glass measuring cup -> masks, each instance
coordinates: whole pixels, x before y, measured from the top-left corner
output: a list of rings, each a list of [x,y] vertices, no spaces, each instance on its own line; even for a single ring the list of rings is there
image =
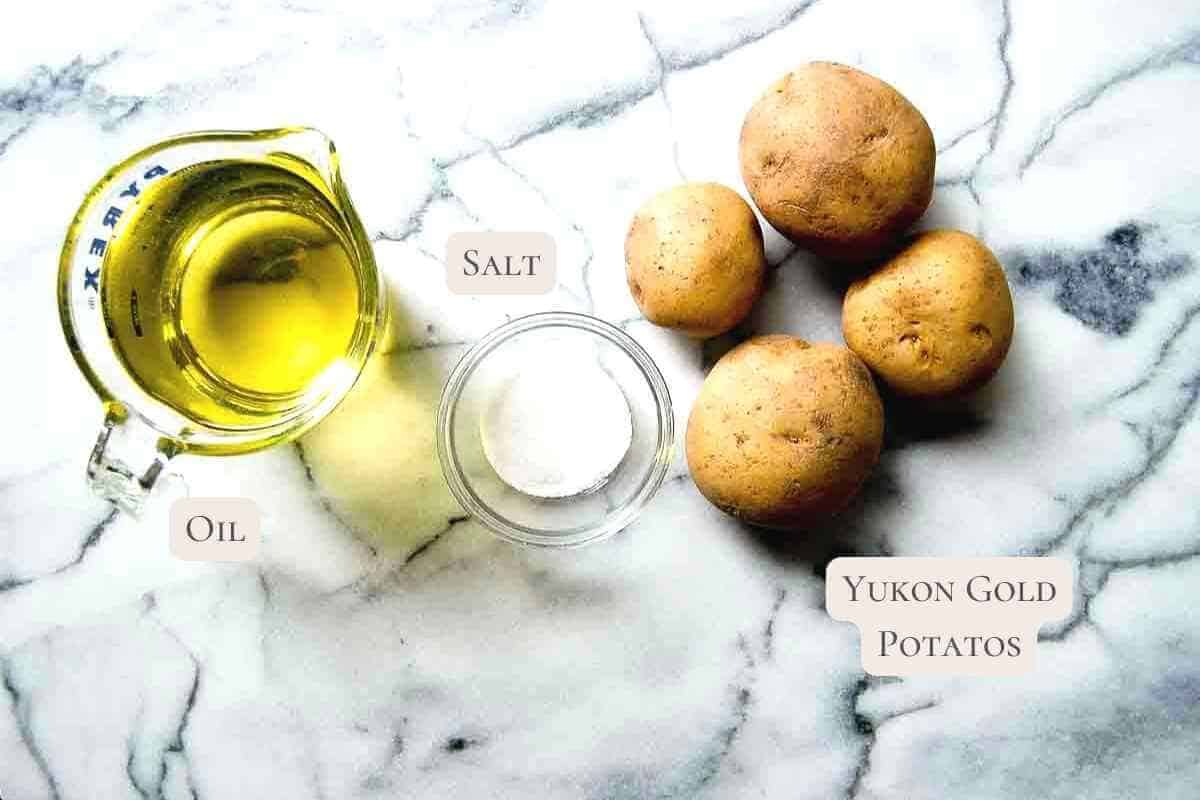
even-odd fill
[[[227,455],[248,452],[295,438],[329,414],[355,382],[385,327],[387,307],[371,248],[340,176],[336,151],[327,136],[307,127],[260,131],[210,131],[177,136],[144,149],[112,168],[87,194],[68,231],[58,267],[58,307],[66,341],[77,364],[103,404],[105,421],[87,464],[87,479],[97,493],[135,514],[173,456],[180,454]]]

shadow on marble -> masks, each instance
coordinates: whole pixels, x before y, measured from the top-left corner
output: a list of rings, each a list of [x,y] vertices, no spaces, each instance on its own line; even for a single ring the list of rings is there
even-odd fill
[[[803,531],[777,532],[742,525],[747,537],[757,543],[767,555],[782,563],[810,565],[816,575],[823,577],[828,563],[838,556],[886,556],[894,554],[887,535],[889,514],[903,501],[899,465],[902,451],[909,446],[969,439],[985,435],[994,421],[1018,412],[1013,407],[1019,396],[1014,387],[1004,385],[997,376],[998,385],[989,391],[987,387],[957,401],[943,403],[935,409],[894,396],[881,386],[885,413],[884,445],[879,462],[849,506],[827,522]]]
[[[781,262],[769,269],[763,295],[748,317],[730,332],[703,341],[703,366],[706,371],[730,350],[751,337],[774,334],[789,334],[810,341],[827,341],[841,345],[840,312],[845,292],[850,284],[870,270],[867,266],[850,266],[826,261],[797,248]]]
[[[777,531],[757,528],[744,524],[740,525],[746,537],[771,559],[785,565],[810,567],[814,575],[823,576],[830,561],[839,556],[856,554],[847,547],[835,524],[831,523],[803,531]]]
[[[925,401],[915,401],[897,396],[889,392],[877,381],[884,404],[886,424],[884,446],[885,450],[900,448],[913,443],[931,441],[942,441],[979,435],[987,429],[989,421],[975,405],[973,396],[954,401],[948,401],[935,405]]]
[[[774,531],[741,524],[745,536],[769,557],[781,564],[810,567],[814,575],[823,578],[829,562],[840,556],[867,556],[892,555],[878,526],[872,524],[872,518],[880,508],[896,501],[900,490],[885,452],[879,464],[847,508],[829,520],[807,529],[798,531]]]

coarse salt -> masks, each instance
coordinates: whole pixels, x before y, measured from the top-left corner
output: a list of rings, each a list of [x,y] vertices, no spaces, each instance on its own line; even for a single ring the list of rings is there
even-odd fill
[[[632,419],[627,400],[615,380],[596,363],[550,359],[529,365],[499,384],[487,402],[479,423],[484,454],[500,479],[521,493],[542,498],[562,498],[580,494],[599,487],[618,468],[632,442]]]

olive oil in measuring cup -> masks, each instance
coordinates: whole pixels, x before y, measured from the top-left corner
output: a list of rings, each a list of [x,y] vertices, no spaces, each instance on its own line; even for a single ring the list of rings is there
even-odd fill
[[[68,349],[102,404],[104,422],[88,462],[87,479],[97,493],[136,514],[174,455],[231,455],[260,449],[298,437],[328,414],[354,385],[387,326],[387,304],[370,245],[341,178],[337,154],[331,141],[315,129],[299,127],[259,131],[210,131],[180,135],[145,148],[111,168],[88,193],[68,229],[59,265],[58,308]]]
[[[101,273],[100,299],[108,332],[121,363],[147,393],[191,419],[221,427],[253,426],[304,405],[304,394],[314,390],[347,353],[358,322],[360,290],[352,248],[337,209],[319,189],[308,165],[285,156],[266,159],[226,159],[191,165],[151,182],[120,220],[119,235],[108,245]]]

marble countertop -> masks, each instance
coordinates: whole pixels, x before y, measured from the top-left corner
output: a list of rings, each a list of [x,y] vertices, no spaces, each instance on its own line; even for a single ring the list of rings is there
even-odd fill
[[[744,2],[701,13],[697,3],[336,3],[182,3],[30,3],[9,11],[0,59],[0,308],[7,372],[0,449],[0,794],[6,800],[53,798],[956,798],[1195,798],[1200,780],[1200,503],[1200,268],[1200,6],[1191,2]],[[739,189],[736,136],[748,104],[777,75],[816,58],[855,64],[892,82],[928,116],[939,147],[937,194],[923,226],[956,226],[978,234],[1002,257],[1015,293],[1018,334],[1004,370],[962,413],[935,421],[890,417],[885,456],[860,501],[829,530],[801,538],[757,535],[708,506],[693,487],[681,457],[654,503],[632,527],[601,545],[564,553],[513,548],[465,519],[446,491],[434,456],[432,416],[442,377],[468,343],[507,318],[539,309],[580,309],[620,323],[660,361],[683,419],[706,368],[729,342],[694,343],[641,322],[625,286],[621,246],[630,213],[649,194],[683,178],[719,180]],[[54,307],[54,273],[63,230],[86,188],[111,164],[143,145],[185,130],[314,124],[332,137],[398,307],[398,338],[338,412],[299,443],[244,457],[179,461],[194,495],[249,495],[264,509],[264,553],[256,564],[195,564],[170,557],[161,520],[119,516],[89,495],[81,473],[101,412],[66,351]],[[917,555],[1061,554],[1078,564],[1078,603],[1069,620],[1044,631],[1036,672],[1020,678],[869,679],[860,668],[857,630],[826,615],[821,567],[833,553]],[[550,231],[557,239],[562,284],[550,297],[483,299],[447,295],[440,258],[448,232],[484,228]],[[739,335],[770,331],[838,341],[840,299],[807,257],[769,233],[770,290]]]

